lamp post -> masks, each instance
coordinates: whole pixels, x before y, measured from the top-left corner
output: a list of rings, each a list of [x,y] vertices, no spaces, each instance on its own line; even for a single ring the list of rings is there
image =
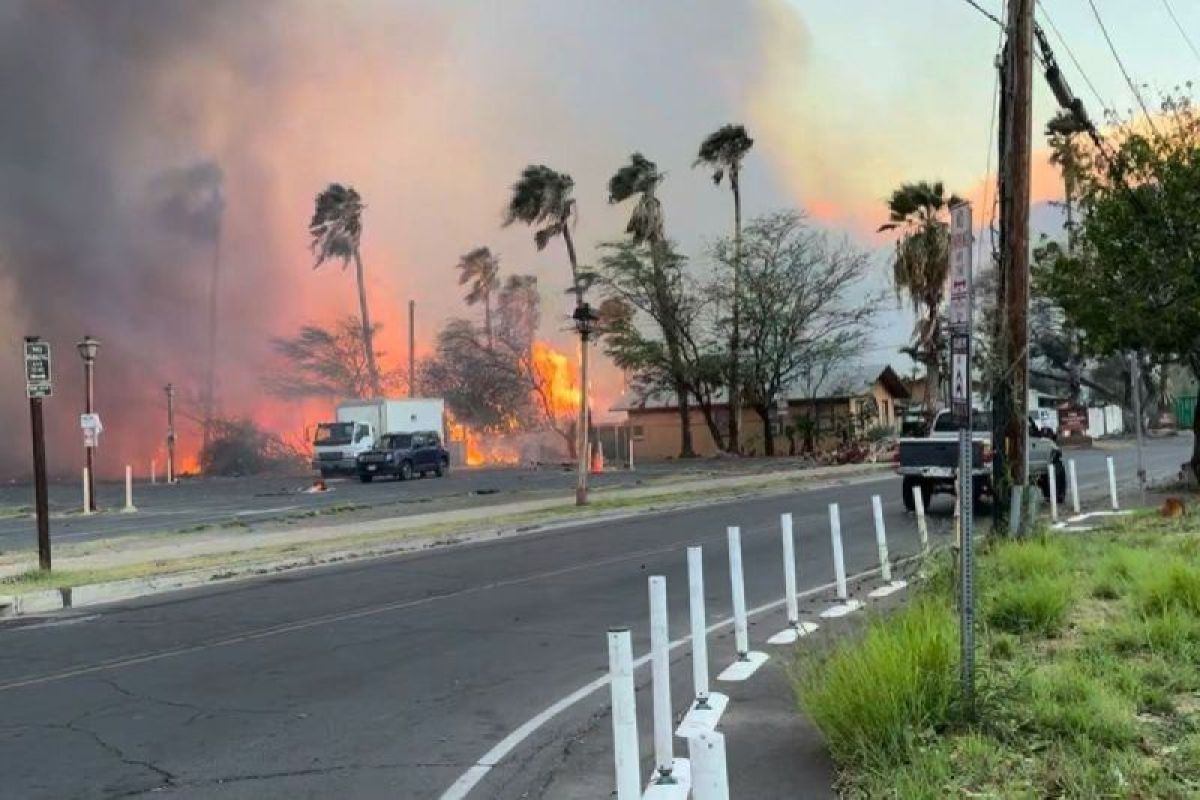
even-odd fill
[[[599,318],[587,302],[580,302],[574,310],[572,318],[581,341],[581,382],[580,403],[577,427],[577,473],[576,502],[577,506],[588,505],[588,489],[587,484],[589,453],[588,420],[588,342]]]
[[[84,414],[92,414],[94,406],[94,365],[100,342],[89,335],[85,335],[83,339],[76,345],[84,366],[85,388],[85,399]],[[92,512],[97,511],[94,485],[94,450],[93,439],[85,447],[85,465],[87,470],[88,510]]]

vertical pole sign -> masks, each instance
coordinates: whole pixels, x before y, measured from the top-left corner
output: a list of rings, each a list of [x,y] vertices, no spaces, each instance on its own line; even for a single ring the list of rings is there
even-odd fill
[[[47,571],[51,570],[51,553],[48,518],[48,495],[46,477],[45,441],[42,404],[43,399],[52,395],[52,379],[50,345],[36,336],[27,336],[24,345],[24,354],[27,390],[30,407],[33,453],[35,500],[35,510],[40,570]]]
[[[972,354],[972,272],[973,230],[971,205],[962,202],[951,209],[950,251],[951,405],[951,411],[959,430],[959,516],[961,531],[960,562],[960,604],[961,684],[964,706],[969,716],[974,714],[974,619],[975,615],[973,537],[973,463],[971,358]]]

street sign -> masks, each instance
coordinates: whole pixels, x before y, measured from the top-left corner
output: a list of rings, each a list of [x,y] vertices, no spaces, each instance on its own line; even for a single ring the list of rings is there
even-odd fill
[[[103,431],[103,426],[99,415],[94,413],[88,414],[85,413],[80,415],[80,423],[84,436],[85,447],[98,447],[99,434]]]
[[[36,398],[52,396],[51,361],[50,346],[48,342],[43,341],[35,337],[27,337],[24,344],[24,351],[27,392],[28,398]]]
[[[951,209],[950,252],[950,324],[952,329],[969,329],[971,313],[971,263],[973,240],[971,208],[969,204],[960,204]]]

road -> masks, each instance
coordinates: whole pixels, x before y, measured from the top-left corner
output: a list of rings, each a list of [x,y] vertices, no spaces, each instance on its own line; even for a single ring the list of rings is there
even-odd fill
[[[138,483],[133,492],[138,514],[119,513],[124,503],[124,483],[98,483],[97,500],[102,513],[81,516],[81,487],[57,482],[51,486],[52,539],[55,543],[88,541],[131,534],[194,531],[203,526],[237,524],[265,530],[314,511],[338,510],[340,520],[360,520],[503,502],[562,493],[572,494],[575,479],[573,470],[548,467],[533,469],[497,467],[454,470],[442,479],[432,477],[404,482],[384,480],[362,485],[354,478],[335,478],[328,481],[329,492],[309,493],[313,479],[306,475],[243,478],[185,479],[174,485]],[[704,460],[684,463],[666,462],[641,464],[635,471],[614,470],[589,477],[593,487],[631,486],[657,477],[740,473],[778,467],[779,462],[766,459]],[[32,504],[32,487],[25,485],[0,486],[0,552],[35,547],[36,531],[28,509]]]
[[[25,798],[210,797],[437,798],[484,754],[538,712],[605,673],[605,630],[616,623],[632,625],[637,654],[647,650],[646,577],[667,575],[673,634],[687,627],[685,546],[704,545],[710,620],[727,616],[730,607],[724,545],[726,524],[742,526],[748,604],[752,607],[779,599],[782,585],[777,526],[780,512],[794,513],[802,590],[826,583],[831,575],[826,505],[839,502],[850,572],[876,565],[869,497],[882,494],[893,555],[916,549],[913,521],[900,508],[898,479],[889,475],[846,485],[708,506],[226,585],[0,625],[0,767],[6,796]],[[538,797],[571,735],[596,725],[607,696],[596,691],[535,730],[483,776],[470,798]],[[1079,455],[1081,485],[1090,497],[1104,494],[1104,452]],[[1188,441],[1154,446],[1155,473],[1174,472]],[[733,657],[730,639],[722,633],[709,647],[714,671]],[[933,536],[946,536],[948,504],[943,499],[934,507]],[[758,645],[782,620],[759,618],[751,637]],[[686,663],[676,666],[675,693],[687,693]],[[1115,452],[1122,474],[1132,472],[1129,452]]]

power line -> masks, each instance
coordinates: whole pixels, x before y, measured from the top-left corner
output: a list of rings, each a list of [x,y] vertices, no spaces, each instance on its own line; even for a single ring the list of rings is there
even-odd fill
[[[1105,102],[1079,61],[1076,57],[1073,50],[1048,13],[1044,4],[1038,0],[1037,5],[1043,19],[1047,22],[1057,38],[1064,48],[1075,67],[1086,84],[1102,110],[1106,112],[1112,110],[1112,106]]]
[[[1116,62],[1130,89],[1146,117],[1151,130],[1158,136],[1157,128],[1140,92],[1125,67],[1102,19],[1094,0],[1088,0],[1089,5]]]
[[[969,5],[981,14],[999,26],[1003,29],[1005,28],[1004,22],[992,13],[985,9],[974,0],[963,0]]]
[[[1188,46],[1194,56],[1200,61],[1200,52],[1186,32],[1172,8],[1168,0],[1162,0],[1164,6],[1175,25],[1178,31]]]

